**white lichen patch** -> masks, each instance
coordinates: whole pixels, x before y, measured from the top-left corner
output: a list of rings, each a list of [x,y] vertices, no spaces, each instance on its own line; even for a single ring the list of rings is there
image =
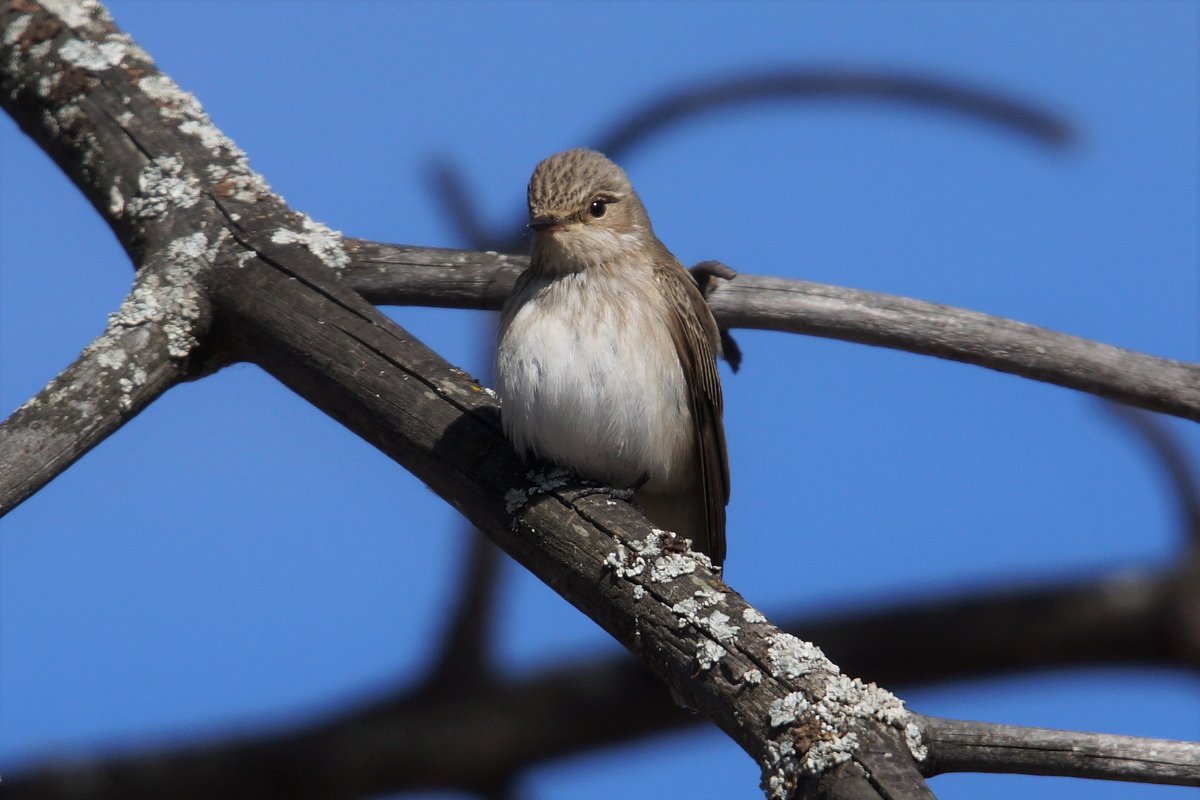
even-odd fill
[[[720,662],[720,661],[727,653],[726,649],[717,643],[710,640],[704,640],[699,645],[696,656],[699,669],[707,671]]]
[[[93,0],[41,0],[40,5],[52,14],[58,17],[70,28],[79,29],[88,25],[92,20],[92,13],[99,9],[99,4]]]
[[[740,630],[739,626],[730,624],[730,617],[719,610],[715,610],[708,616],[701,619],[701,627],[707,631],[719,641],[725,642],[732,641],[737,635]]]
[[[172,79],[160,73],[155,73],[141,78],[138,82],[138,88],[158,105],[160,115],[164,120],[178,122],[189,120],[199,121],[209,119],[194,95],[181,89]]]
[[[24,14],[16,17],[5,29],[2,39],[4,46],[12,46],[18,42],[27,29],[32,19],[32,14]]]
[[[894,727],[901,727],[909,722],[910,716],[902,701],[894,695],[872,683],[866,684],[859,680],[839,673],[830,675],[823,687],[823,695],[819,705],[827,711],[832,721],[854,718],[872,718]]]
[[[618,544],[616,551],[606,556],[605,563],[618,578],[631,578],[642,574],[646,568],[646,560],[639,556],[632,556],[624,544]]]
[[[194,136],[215,156],[220,154],[220,150],[228,144],[230,140],[211,122],[190,119],[181,122],[178,128],[183,133]]]
[[[38,79],[36,92],[40,98],[47,98],[59,83],[62,77],[62,72],[55,72],[41,77]]]
[[[767,742],[767,749],[762,786],[771,800],[784,800],[792,795],[797,783],[800,770],[800,765],[793,742],[789,740],[776,741],[772,740]]]
[[[910,722],[905,725],[904,729],[906,745],[913,756],[918,762],[924,762],[928,756],[928,748],[923,741],[920,729],[915,723]]]
[[[118,382],[118,387],[121,391],[121,395],[117,402],[123,411],[127,411],[131,409],[133,405],[133,400],[132,393],[136,387],[132,380],[125,378],[121,378]]]
[[[128,53],[127,43],[119,39],[105,42],[99,44],[85,40],[73,39],[63,43],[58,52],[60,58],[65,62],[80,69],[95,72],[103,71],[119,65]]]
[[[205,258],[208,248],[208,240],[204,233],[196,232],[192,234],[177,238],[168,244],[166,250],[167,257],[170,261],[175,262]]]
[[[778,746],[768,751],[768,769],[763,782],[771,796],[787,796],[772,792],[794,787],[799,773],[818,775],[851,758],[859,746],[859,738],[855,730],[866,721],[873,720],[901,731],[910,750],[916,758],[923,759],[926,754],[919,730],[911,721],[911,715],[897,697],[873,684],[867,684],[843,674],[814,646],[787,634],[776,634],[769,651],[775,677],[821,676],[809,695],[793,693],[771,703],[768,708],[768,721],[772,729],[781,729]],[[807,742],[807,748],[802,754],[795,751],[794,740],[798,738]],[[779,754],[794,753],[790,759]]]
[[[666,553],[655,558],[652,564],[650,576],[651,580],[657,583],[666,583],[695,572],[697,565],[696,560],[687,554],[673,553]]]
[[[222,196],[249,203],[270,195],[270,187],[262,176],[252,170],[244,152],[215,125],[193,94],[182,89],[169,77],[156,73],[140,78],[138,88],[155,103],[163,120],[176,125],[181,133],[195,137],[213,157],[227,156],[232,163],[208,165],[206,176],[213,185],[215,191]]]
[[[109,316],[109,329],[132,328],[150,324],[158,327],[166,334],[168,354],[173,358],[180,359],[186,358],[198,344],[193,332],[194,323],[201,315],[201,294],[185,271],[177,271],[180,282],[166,282],[153,272],[144,273],[118,311]]]
[[[189,208],[199,202],[200,194],[195,177],[185,173],[182,161],[175,156],[158,156],[141,171],[138,180],[138,193],[125,204],[125,211],[133,217],[147,219],[161,215],[172,207]]]
[[[689,598],[674,604],[671,609],[678,619],[678,627],[682,628],[697,624],[699,617],[700,606],[698,601],[694,598]]]
[[[766,623],[767,619],[763,614],[753,607],[748,607],[743,610],[742,617],[745,622],[751,624],[759,624]]]
[[[761,671],[753,667],[742,674],[741,681],[748,685],[758,685],[762,683],[763,677]]]
[[[125,351],[118,347],[113,347],[104,349],[97,353],[97,363],[102,369],[115,370],[120,369],[125,363],[127,359]]]
[[[35,60],[43,60],[48,54],[53,44],[52,40],[45,40],[30,47],[28,51],[29,58]]]
[[[109,187],[109,203],[108,210],[113,216],[118,217],[122,214],[125,208],[125,199],[120,190],[119,186],[120,176],[118,176],[117,181]]]
[[[771,702],[768,708],[770,728],[777,728],[787,725],[791,725],[798,721],[800,715],[808,709],[809,704],[802,692],[794,692]]]
[[[773,677],[790,679],[805,675],[817,670],[837,672],[838,668],[826,658],[820,648],[793,635],[784,633],[776,633],[771,636],[768,654],[771,661],[771,669]]]
[[[526,473],[526,477],[535,485],[524,489],[517,488],[511,489],[505,494],[506,510],[510,515],[525,505],[530,497],[551,492],[567,484],[573,474],[568,470],[561,468],[553,468],[548,471],[532,470]]]
[[[343,237],[341,233],[330,228],[305,216],[302,221],[302,230],[278,229],[272,235],[271,240],[277,244],[299,244],[314,254],[327,266],[334,269],[342,268],[350,264],[350,258],[343,245]]]
[[[710,571],[718,574],[721,572],[720,568],[715,567],[713,563],[707,554],[697,551],[689,549],[689,554],[698,565]],[[688,542],[689,548],[691,547],[690,539]]]
[[[634,585],[632,593],[635,601],[643,599],[646,594],[646,591],[643,586],[639,585]]]
[[[810,746],[801,765],[802,769],[811,774],[821,774],[837,765],[851,759],[859,744],[859,739],[856,733],[851,732],[840,736],[836,736],[826,740],[819,741]]]
[[[695,572],[699,565],[712,565],[705,555],[690,550],[691,541],[654,527],[646,540],[632,541],[627,546],[619,544],[617,552],[609,555],[608,562],[620,577],[640,575],[648,569],[650,580],[659,583],[668,583],[681,577]]]

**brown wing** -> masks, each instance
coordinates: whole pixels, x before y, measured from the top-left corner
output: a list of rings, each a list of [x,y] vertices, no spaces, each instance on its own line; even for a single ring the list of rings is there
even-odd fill
[[[688,382],[690,408],[696,439],[707,526],[707,541],[694,543],[719,567],[723,564],[726,550],[725,540],[726,508],[730,493],[729,467],[723,425],[723,400],[716,360],[721,348],[718,327],[708,306],[690,274],[665,250],[655,264],[659,286],[669,300],[672,311],[671,334]]]

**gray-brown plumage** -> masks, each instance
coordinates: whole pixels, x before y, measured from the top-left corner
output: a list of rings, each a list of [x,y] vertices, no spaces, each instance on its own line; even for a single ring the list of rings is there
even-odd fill
[[[722,419],[722,394],[716,363],[721,341],[714,318],[690,275],[655,235],[645,210],[622,169],[597,152],[577,148],[553,155],[537,165],[528,187],[530,223],[536,236],[529,269],[520,277],[502,313],[495,371],[504,429],[518,451],[565,466],[619,488],[637,487],[636,497],[652,523],[688,537],[719,566],[725,557],[725,509],[729,495],[729,475]]]

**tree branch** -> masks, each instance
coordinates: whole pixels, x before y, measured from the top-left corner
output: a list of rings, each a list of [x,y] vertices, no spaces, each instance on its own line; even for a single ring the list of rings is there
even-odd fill
[[[610,131],[597,137],[595,148],[618,161],[636,144],[646,141],[651,134],[705,112],[757,103],[832,98],[857,98],[918,106],[945,111],[1001,127],[1049,145],[1062,145],[1072,138],[1071,128],[1060,116],[1023,101],[997,93],[957,83],[916,75],[848,70],[795,69],[752,72],[721,78],[659,96],[627,115]]]
[[[656,531],[626,503],[572,491],[570,484],[528,471],[500,432],[496,403],[476,381],[455,369],[335,279],[331,268],[347,260],[338,235],[287,208],[248,167],[244,156],[211,122],[193,97],[182,92],[115,26],[98,3],[72,4],[12,0],[0,6],[4,31],[0,39],[2,102],[47,147],[105,217],[138,265],[162,253],[180,255],[212,306],[220,348],[259,365],[418,476],[501,546],[630,649],[692,706],[705,713],[760,764],[771,797],[929,797],[904,736],[908,713],[894,696],[846,677],[815,647],[778,631],[718,578],[704,559],[671,534]],[[871,772],[884,753],[891,757],[886,777]],[[134,194],[123,193],[121,179],[136,174]],[[48,112],[68,108],[68,126]],[[70,74],[61,98],[49,95]],[[197,346],[190,341],[178,356],[189,356]]]
[[[1163,473],[1178,507],[1181,520],[1191,546],[1200,553],[1200,479],[1187,451],[1161,419],[1149,414],[1117,404],[1106,403],[1104,408],[1137,437],[1153,457],[1152,461]]]
[[[710,79],[657,94],[634,109],[618,114],[616,124],[597,136],[585,138],[595,148],[621,163],[629,152],[667,130],[706,114],[749,106],[826,99],[854,99],[906,105],[954,114],[1024,136],[1049,146],[1064,146],[1074,137],[1070,125],[1057,114],[1026,101],[965,84],[913,74],[851,70],[778,68]],[[474,249],[518,250],[521,242],[512,232],[521,230],[523,219],[492,233],[476,222],[461,175],[443,160],[430,172],[431,184],[459,228],[467,232],[466,240]]]
[[[12,509],[70,466],[163,393],[187,376],[187,361],[171,354],[181,352],[173,338],[198,339],[209,317],[194,294],[194,315],[184,318],[167,296],[182,297],[186,290],[172,293],[141,279],[118,313],[111,316],[107,330],[83,351],[79,358],[29,401],[20,407],[0,427],[0,517]]]
[[[660,682],[638,662],[626,656],[559,664],[529,676],[472,682],[440,681],[432,674],[412,688],[335,713],[294,730],[257,732],[210,743],[193,743],[170,749],[45,765],[6,778],[6,790],[28,798],[80,796],[51,787],[86,786],[89,800],[125,798],[135,784],[144,797],[170,796],[182,784],[205,796],[229,796],[242,787],[259,785],[308,786],[349,769],[374,776],[363,794],[410,789],[441,788],[486,792],[505,784],[534,766],[633,739],[705,724],[705,719],[678,709]],[[1009,588],[941,598],[887,610],[869,610],[783,620],[786,631],[816,640],[844,670],[884,685],[911,686],[1039,668],[1153,663],[1200,669],[1200,654],[1183,646],[1187,638],[1171,627],[1170,619],[1187,625],[1187,597],[1200,592],[1200,583],[1185,575],[1129,575],[1124,572],[1074,585],[1014,590]],[[480,748],[469,754],[470,770],[458,770],[464,740]]]
[[[626,503],[589,492],[563,476],[526,468],[499,431],[496,404],[483,387],[439,357],[334,278],[349,259],[338,235],[290,210],[249,169],[241,152],[215,128],[192,97],[178,90],[111,21],[99,5],[11,0],[0,5],[4,35],[0,37],[0,100],[89,196],[148,279],[159,278],[155,262],[184,265],[181,286],[199,287],[213,311],[210,338],[225,360],[233,356],[251,360],[411,471],[513,556],[617,639],[686,702],[710,718],[759,763],[769,797],[930,798],[918,765],[923,749],[917,718],[887,692],[844,675],[817,647],[778,630],[713,573],[708,562],[672,534],[656,530]],[[343,780],[357,794],[379,777],[361,764],[367,749],[360,741],[331,786],[318,775],[312,785],[287,785],[268,762],[258,776],[288,796],[344,796]],[[195,357],[201,344],[185,336],[173,349],[168,329],[168,355],[180,360]],[[315,757],[311,742],[293,738],[288,754],[267,752],[263,758]],[[181,311],[187,319],[205,319],[189,307]],[[472,767],[454,752],[459,770]],[[254,784],[239,791],[266,792]],[[181,776],[204,783],[200,773]]]
[[[926,717],[919,723],[928,752],[923,771],[926,776],[955,772],[1013,773],[1129,781],[1187,786],[1200,786],[1200,744],[1178,741],[1103,734],[1070,732],[1047,729]]]
[[[973,364],[1094,394],[1147,409],[1200,421],[1200,366],[1151,356],[995,316],[918,300],[803,281],[741,274],[732,281],[718,283],[707,297],[721,326],[795,332],[897,349]],[[343,271],[346,282],[371,302],[385,304],[498,309],[527,261],[524,257],[382,244],[352,239],[347,247],[352,263]]]

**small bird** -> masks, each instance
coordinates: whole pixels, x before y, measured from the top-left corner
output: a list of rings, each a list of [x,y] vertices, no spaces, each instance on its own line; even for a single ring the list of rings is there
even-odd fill
[[[574,148],[551,156],[537,165],[528,184],[529,225],[535,235],[529,268],[520,276],[502,311],[495,369],[504,432],[519,454],[540,458],[618,488],[635,489],[635,498],[653,524],[686,537],[719,568],[725,557],[725,508],[731,491],[722,417],[722,392],[716,364],[722,345],[716,321],[690,274],[657,238],[645,209],[624,171],[600,153]]]

